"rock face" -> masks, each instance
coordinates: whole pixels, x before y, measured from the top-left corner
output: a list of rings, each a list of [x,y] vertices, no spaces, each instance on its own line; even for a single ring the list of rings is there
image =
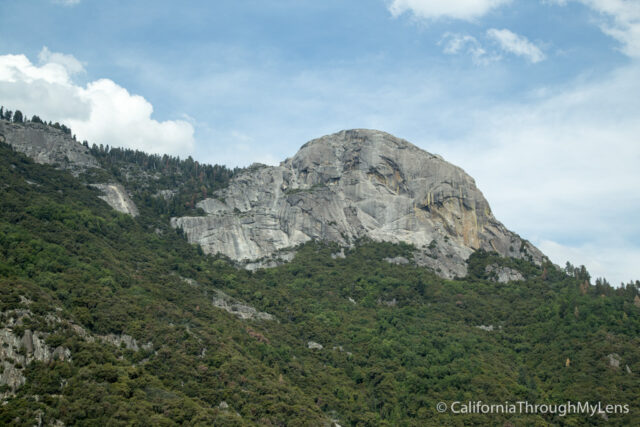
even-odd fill
[[[621,359],[619,355],[616,353],[612,353],[606,356],[608,360],[609,367],[617,369],[620,367],[620,363]]]
[[[221,291],[216,290],[212,302],[214,306],[235,315],[239,318],[244,320],[248,319],[252,319],[272,321],[277,320],[274,316],[268,313],[259,311],[252,307],[235,300],[228,295]]]
[[[486,267],[485,271],[496,281],[500,283],[507,283],[513,281],[519,281],[524,280],[524,276],[517,270],[507,267],[503,266],[499,266],[495,264],[491,264]]]
[[[33,332],[27,329],[22,336],[16,335],[11,327],[2,327],[0,331],[0,386],[7,386],[8,390],[4,392],[0,392],[0,398],[5,398],[9,396],[25,383],[26,379],[24,375],[24,371],[27,365],[34,361],[50,362],[54,360],[68,361],[71,357],[71,353],[69,349],[59,346],[54,349],[46,345],[45,339],[48,334]]]
[[[24,153],[38,163],[49,164],[56,164],[65,169],[69,170],[76,175],[86,169],[99,167],[97,160],[90,154],[89,149],[62,131],[43,124],[29,122],[25,123],[12,123],[0,119],[0,142],[5,142],[12,145],[15,150]]]
[[[110,184],[93,184],[92,186],[102,191],[104,195],[99,197],[106,202],[115,210],[136,217],[138,214],[138,209],[127,193],[122,185],[112,183]]]
[[[22,153],[33,159],[36,163],[56,165],[62,169],[68,170],[76,176],[92,168],[101,168],[98,162],[86,147],[61,130],[43,124],[30,122],[22,123],[14,123],[0,119],[0,142],[8,143],[17,151]],[[105,193],[100,198],[107,202],[114,210],[134,216],[138,216],[138,210],[122,185],[114,183],[92,185]]]
[[[251,319],[256,320],[277,321],[276,317],[271,314],[259,311],[255,308],[235,299],[229,295],[217,289],[213,289],[212,305],[234,315],[243,320]],[[181,279],[192,286],[197,287],[201,286],[198,282],[192,279],[181,277]]]
[[[495,219],[487,202],[471,177],[461,169],[403,140],[383,132],[372,130],[348,130],[314,140],[304,145],[295,156],[274,167],[256,165],[233,179],[228,188],[197,204],[209,215],[202,217],[172,218],[172,226],[182,228],[190,242],[200,244],[206,253],[221,253],[237,261],[248,261],[270,256],[279,251],[314,239],[335,242],[346,247],[362,237],[377,241],[413,243],[419,250],[413,258],[418,263],[432,268],[444,277],[464,276],[466,272],[466,259],[476,249],[495,251],[504,256],[528,258],[540,263],[544,256],[540,251],[507,229]]]
[[[323,349],[323,345],[313,341],[308,341],[307,346],[307,348],[315,350],[321,350]]]

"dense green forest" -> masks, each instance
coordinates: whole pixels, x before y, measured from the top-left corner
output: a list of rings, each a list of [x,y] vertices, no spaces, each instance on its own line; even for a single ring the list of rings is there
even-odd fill
[[[303,245],[291,263],[254,272],[239,269],[226,259],[205,255],[168,225],[167,218],[227,183],[234,171],[120,149],[92,149],[106,170],[95,170],[80,179],[49,166],[39,165],[0,143],[0,336],[23,342],[30,333],[42,338],[46,348],[69,350],[35,361],[37,350],[18,344],[15,357],[3,360],[0,375],[19,371],[26,381],[19,388],[1,387],[0,424],[7,425],[94,425],[330,425],[333,419],[342,426],[606,425],[602,415],[460,414],[438,413],[436,403],[459,401],[557,403],[585,401],[630,405],[629,414],[608,415],[610,425],[634,425],[640,417],[640,281],[616,289],[601,280],[592,285],[585,269],[567,265],[566,269],[500,258],[489,252],[476,252],[469,260],[469,277],[455,281],[443,280],[425,268],[389,264],[384,257],[411,256],[411,246],[361,242],[343,258],[330,256],[340,248],[316,242]],[[87,183],[93,174],[109,173],[129,185],[156,171],[161,177],[134,193],[141,215],[135,218],[112,210]],[[211,303],[218,290],[273,316],[278,320],[241,319]],[[520,269],[526,281],[504,284],[489,281],[484,266],[496,262]],[[178,204],[158,205],[155,191],[176,187]],[[133,336],[136,346],[112,337]],[[23,366],[18,359],[30,356],[33,360]],[[14,347],[4,343],[4,354]]]

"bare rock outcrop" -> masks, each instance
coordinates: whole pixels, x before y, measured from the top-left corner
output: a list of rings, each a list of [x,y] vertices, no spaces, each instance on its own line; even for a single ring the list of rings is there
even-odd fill
[[[307,343],[307,347],[308,349],[317,350],[321,350],[325,347],[323,345],[313,341],[308,341]]]
[[[22,337],[15,333],[11,327],[4,327],[0,329],[0,365],[2,369],[0,373],[0,385],[8,385],[9,391],[4,393],[0,393],[0,397],[5,398],[14,392],[25,383],[24,368],[33,361],[49,362],[53,360],[69,361],[71,357],[70,349],[60,346],[54,349],[46,345],[45,339],[48,334],[25,330]]]
[[[0,324],[0,386],[7,386],[7,390],[0,393],[0,399],[4,399],[13,395],[26,381],[24,371],[31,362],[38,361],[49,363],[53,361],[72,362],[72,354],[70,349],[63,346],[54,347],[47,345],[46,340],[50,333],[31,329],[23,329],[25,322],[29,319],[38,319],[44,321],[49,327],[58,328],[68,328],[84,340],[91,343],[98,341],[134,351],[151,351],[154,344],[150,341],[141,345],[132,336],[125,334],[94,335],[81,326],[61,318],[56,314],[49,313],[43,316],[34,314],[30,309],[18,308],[0,312],[0,319],[4,319]],[[31,301],[21,296],[21,302],[26,305],[31,305]]]
[[[386,261],[392,264],[401,265],[405,265],[410,263],[410,262],[407,258],[400,256],[391,258],[390,257],[383,259]]]
[[[213,296],[211,300],[213,306],[234,315],[243,320],[254,319],[252,320],[273,321],[277,321],[276,317],[271,314],[265,312],[261,312],[255,308],[234,298],[220,290],[216,289],[211,289],[213,292]],[[201,286],[196,280],[183,277],[179,277],[184,281],[190,285],[195,287],[199,287]]]
[[[489,275],[492,279],[500,283],[506,283],[514,281],[521,281],[525,279],[521,272],[515,269],[508,267],[504,266],[500,266],[496,264],[492,264],[487,266],[485,270]]]
[[[63,131],[44,124],[31,122],[15,123],[0,119],[0,142],[5,142],[11,145],[15,150],[28,156],[37,163],[54,165],[61,169],[67,170],[76,176],[92,168],[101,168],[98,162],[91,153],[89,148],[80,143]],[[109,204],[114,210],[134,216],[138,216],[138,210],[122,185],[116,183],[92,184],[92,186],[102,191],[103,195],[99,197]]]
[[[277,319],[272,315],[265,312],[261,312],[250,306],[242,303],[234,299],[222,291],[215,290],[215,294],[212,300],[212,304],[216,307],[224,310],[244,320],[251,319],[272,321]]]
[[[123,346],[128,349],[135,351],[139,351],[139,347],[137,342],[134,338],[129,335],[125,334],[107,334],[107,335],[98,336],[103,342],[107,342],[112,344],[117,347]]]
[[[291,158],[274,167],[257,165],[233,179],[228,187],[198,204],[208,216],[172,218],[172,225],[182,229],[190,242],[200,244],[205,252],[223,254],[237,261],[249,262],[314,239],[334,242],[347,247],[360,238],[398,243],[405,242],[417,246],[414,262],[430,267],[444,277],[465,276],[466,260],[473,251],[480,248],[507,256],[530,259],[538,263],[545,257],[538,249],[507,229],[494,217],[488,204],[472,178],[461,169],[403,140],[383,132],[372,130],[348,130],[308,142]]]
[[[89,168],[98,168],[99,164],[86,147],[61,130],[39,123],[28,122],[24,123],[12,123],[5,120],[0,120],[0,141],[12,145],[15,150],[23,153],[31,158],[37,163],[57,165],[62,168],[70,170],[75,176]]]
[[[502,329],[501,325],[500,327],[499,325],[497,328],[492,325],[476,325],[478,326],[474,326],[477,328],[487,332],[492,332],[497,329]]]
[[[104,196],[98,196],[115,210],[135,217],[139,214],[137,207],[131,199],[122,185],[114,183],[108,184],[93,184],[92,186],[102,191]]]
[[[611,353],[606,356],[607,360],[608,358],[608,363],[609,367],[616,369],[620,368],[621,357],[616,353]]]

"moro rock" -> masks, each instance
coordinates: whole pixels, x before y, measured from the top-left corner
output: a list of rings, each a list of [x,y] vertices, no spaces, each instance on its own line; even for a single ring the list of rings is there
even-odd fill
[[[466,275],[466,260],[474,250],[481,249],[516,258],[526,258],[538,263],[545,257],[537,248],[507,229],[494,217],[488,204],[472,178],[460,168],[401,139],[380,131],[359,129],[344,131],[313,140],[302,146],[295,156],[274,167],[255,165],[233,179],[228,187],[197,205],[206,212],[206,216],[172,218],[172,225],[183,230],[190,242],[200,244],[205,252],[222,254],[247,265],[257,265],[253,261],[269,258],[310,240],[321,240],[349,246],[361,238],[397,243],[404,242],[415,246],[414,261],[435,270],[440,275],[448,278]]]

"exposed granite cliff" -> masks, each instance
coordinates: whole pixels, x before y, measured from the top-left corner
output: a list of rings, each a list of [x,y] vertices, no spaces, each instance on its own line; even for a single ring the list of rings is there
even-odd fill
[[[138,215],[138,209],[127,193],[124,187],[120,184],[111,183],[109,184],[93,184],[92,186],[102,191],[104,195],[99,197],[109,204],[114,209],[120,212],[128,214],[134,217]]]
[[[30,122],[22,123],[12,123],[5,120],[0,120],[0,142],[5,142],[11,144],[15,150],[23,153],[30,157],[37,163],[58,165],[62,168],[70,170],[75,175],[89,168],[98,168],[99,164],[86,147],[61,130],[43,124]]]
[[[489,205],[471,177],[461,169],[403,140],[386,133],[373,130],[348,130],[314,140],[304,145],[295,156],[274,167],[257,165],[233,179],[228,188],[197,204],[209,215],[202,217],[172,218],[172,226],[182,228],[190,242],[199,243],[206,253],[221,253],[237,261],[249,261],[271,256],[278,251],[315,239],[333,242],[348,246],[361,237],[378,241],[405,242],[419,248],[413,259],[420,264],[429,266],[445,277],[464,276],[466,272],[466,259],[476,249],[495,251],[504,256],[528,258],[540,263],[544,256],[538,249],[508,230],[492,215]]]
[[[23,153],[38,163],[54,165],[61,169],[67,170],[76,176],[92,168],[100,169],[99,162],[94,158],[89,149],[61,130],[39,123],[30,122],[20,123],[14,123],[0,119],[0,141],[10,144],[15,150]],[[114,183],[92,185],[105,193],[100,198],[109,204],[114,210],[134,216],[138,215],[138,210],[122,185]]]

